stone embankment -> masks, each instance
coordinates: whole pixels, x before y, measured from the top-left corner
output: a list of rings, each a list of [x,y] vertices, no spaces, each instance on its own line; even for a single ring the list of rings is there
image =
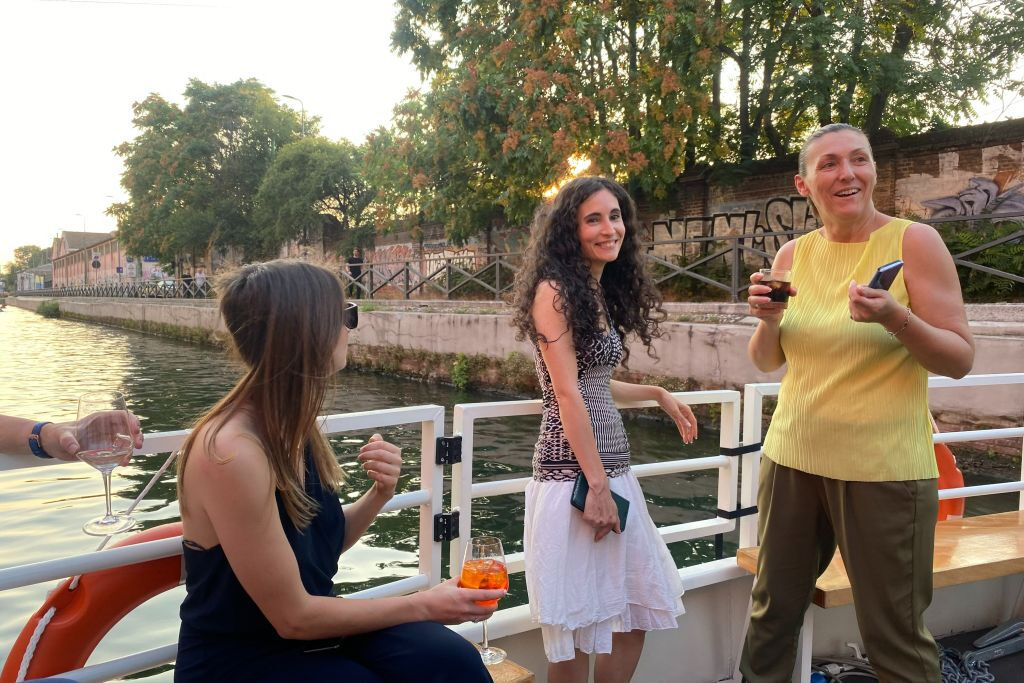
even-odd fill
[[[427,379],[536,395],[531,344],[516,339],[508,307],[496,302],[463,302],[367,301],[361,303],[360,328],[350,335],[350,364],[357,367]],[[641,345],[634,343],[628,369],[620,371],[621,378],[657,383],[672,389],[741,388],[745,383],[778,381],[782,373],[761,373],[747,360],[746,347],[757,320],[746,316],[746,305],[718,303],[667,304],[668,320],[663,326],[664,335],[653,344],[657,357],[650,357]],[[102,323],[204,343],[215,343],[223,330],[213,300],[136,300],[76,298],[58,300],[63,317]],[[1024,385],[932,391],[932,407],[941,428],[1015,427],[1024,424]],[[1024,372],[1024,305],[1015,304],[968,305],[968,314],[978,350],[972,374]],[[1020,440],[985,444],[985,448],[1020,456]],[[34,310],[43,300],[33,297],[11,297],[9,303]]]

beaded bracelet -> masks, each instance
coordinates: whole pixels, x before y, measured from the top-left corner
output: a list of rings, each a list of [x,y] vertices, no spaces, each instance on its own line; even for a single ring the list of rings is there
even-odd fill
[[[906,330],[909,325],[911,321],[912,314],[911,309],[907,306],[907,314],[906,318],[904,322],[900,328],[893,332],[886,330],[890,337],[895,338],[900,334]]]

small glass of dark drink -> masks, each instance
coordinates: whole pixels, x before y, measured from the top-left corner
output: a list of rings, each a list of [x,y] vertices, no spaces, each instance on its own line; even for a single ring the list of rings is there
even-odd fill
[[[791,271],[768,268],[764,268],[759,271],[762,276],[760,284],[768,286],[772,289],[767,295],[773,303],[787,303],[790,295]]]

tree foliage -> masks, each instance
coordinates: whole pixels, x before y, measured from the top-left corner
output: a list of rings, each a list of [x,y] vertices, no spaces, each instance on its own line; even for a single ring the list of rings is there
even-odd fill
[[[125,160],[121,183],[129,195],[128,201],[112,205],[108,212],[117,219],[120,237],[129,252],[157,256],[170,261],[183,251],[204,252],[211,247],[239,247],[248,255],[256,255],[266,247],[254,218],[255,200],[260,184],[277,151],[300,136],[300,120],[295,112],[275,101],[272,91],[251,78],[228,85],[208,84],[192,79],[185,90],[185,104],[182,108],[154,93],[134,106],[134,123],[140,135],[114,149]]]
[[[51,258],[50,249],[33,245],[23,245],[14,249],[13,254],[13,261],[8,264],[8,269],[16,273],[20,271],[40,266],[50,262]]]
[[[318,137],[301,139],[283,147],[271,164],[262,180],[256,199],[257,215],[265,244],[275,244],[294,239],[307,240],[311,230],[332,226],[344,231],[360,227],[365,223],[366,210],[375,193],[362,176],[362,152],[349,141],[334,142]]]
[[[25,245],[14,248],[13,253],[13,260],[6,263],[5,267],[0,272],[0,279],[7,291],[14,291],[16,284],[16,276],[19,272],[46,264],[51,261],[50,249],[33,245]]]
[[[862,125],[873,137],[885,132],[905,134],[957,122],[972,114],[973,102],[1012,82],[1013,67],[1024,46],[1024,0],[845,0],[399,0],[392,47],[410,57],[430,83],[429,92],[414,93],[396,109],[392,126],[377,131],[368,143],[367,160],[383,201],[376,213],[399,226],[442,220],[453,238],[462,239],[498,219],[524,223],[544,190],[565,176],[574,157],[589,160],[591,170],[616,176],[644,198],[666,198],[680,172],[697,164],[721,165],[792,153],[808,130],[836,120]]]

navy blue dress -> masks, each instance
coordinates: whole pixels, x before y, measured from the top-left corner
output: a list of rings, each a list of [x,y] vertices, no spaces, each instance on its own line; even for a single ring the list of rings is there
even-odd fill
[[[186,596],[180,608],[181,624],[174,680],[178,683],[225,681],[340,681],[356,683],[415,681],[488,683],[492,680],[472,644],[442,625],[432,622],[416,622],[349,637],[317,641],[283,640],[237,580],[220,545],[207,549],[185,540],[183,549],[186,572]],[[304,491],[317,503],[318,511],[308,527],[300,532],[287,517],[279,492],[276,497],[282,527],[296,558],[303,584],[310,595],[331,596],[345,534],[345,519],[338,497],[323,487],[307,449]]]

